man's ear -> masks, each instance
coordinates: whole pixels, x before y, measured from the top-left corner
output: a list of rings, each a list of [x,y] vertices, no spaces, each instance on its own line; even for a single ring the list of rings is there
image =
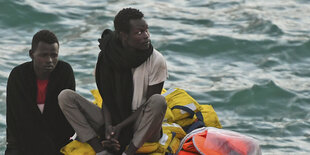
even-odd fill
[[[128,41],[127,43],[128,39],[128,34],[124,32],[119,32],[119,38],[123,46],[126,47],[128,46]]]
[[[33,50],[29,50],[29,55],[32,60],[33,58]]]

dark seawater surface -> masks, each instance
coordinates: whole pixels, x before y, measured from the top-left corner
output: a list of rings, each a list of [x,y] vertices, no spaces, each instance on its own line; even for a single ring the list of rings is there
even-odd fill
[[[123,7],[131,7],[138,8],[145,14],[145,18],[149,25],[153,46],[159,50],[166,58],[169,72],[169,78],[165,83],[165,88],[183,88],[201,104],[211,104],[217,113],[224,129],[232,130],[253,137],[259,141],[263,154],[310,154],[310,28],[310,0],[214,0],[210,1],[192,0],[163,1],[147,0],[143,1],[119,0],[53,0],[49,1],[41,0],[0,0],[0,148],[0,154],[4,154],[6,137],[6,84],[8,76],[14,66],[30,60],[28,53],[33,35],[40,29],[49,29],[56,33],[60,41],[60,58],[70,63],[75,71],[77,91],[92,101],[93,99],[89,90],[96,88],[93,72],[99,50],[97,40],[105,28],[113,28],[113,19],[116,13]]]

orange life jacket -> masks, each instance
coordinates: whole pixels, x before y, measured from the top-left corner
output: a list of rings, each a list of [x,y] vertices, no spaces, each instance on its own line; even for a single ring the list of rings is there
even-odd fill
[[[235,154],[244,155],[261,154],[260,148],[256,140],[250,137],[231,131],[209,127],[205,127],[197,130],[194,130],[192,134],[190,134],[182,140],[181,145],[181,149],[177,155],[194,155],[198,154],[209,155],[224,155]]]

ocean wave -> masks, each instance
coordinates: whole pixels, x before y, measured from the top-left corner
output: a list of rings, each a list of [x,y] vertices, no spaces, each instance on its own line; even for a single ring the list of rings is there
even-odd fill
[[[223,2],[209,1],[193,0],[194,1],[190,1],[188,5],[194,7],[206,7],[212,9],[218,9],[230,7],[235,7],[233,6],[239,5],[245,2],[243,1],[227,1]]]
[[[279,37],[285,33],[275,24],[271,22],[273,21],[267,20],[266,20],[259,18],[255,17],[251,19],[250,19],[246,22],[245,26],[240,26],[239,31],[241,33],[260,34],[264,34],[269,35],[275,37]]]
[[[183,88],[201,104],[212,104],[224,128],[246,133],[256,138],[260,141],[264,154],[285,154],[289,151],[299,154],[309,150],[310,133],[308,129],[310,120],[310,90],[310,57],[309,16],[309,2],[305,0],[296,1],[268,0],[255,0],[247,1],[243,0],[207,1],[196,0],[160,1],[148,0],[141,3],[125,0],[102,1],[98,0],[54,0],[50,1],[38,0],[0,0],[0,32],[3,37],[0,43],[0,63],[0,132],[0,154],[4,152],[5,134],[5,93],[7,77],[13,67],[25,61],[29,61],[28,51],[31,45],[31,38],[38,29],[51,29],[57,36],[61,44],[60,59],[70,62],[75,72],[78,92],[92,100],[89,90],[96,87],[92,73],[98,53],[98,44],[97,40],[104,28],[113,28],[113,19],[118,10],[124,7],[133,7],[142,10],[149,25],[153,45],[166,57],[170,78],[165,82],[165,88]]]
[[[229,106],[240,112],[240,114],[244,114],[253,115],[255,114],[260,115],[259,111],[262,110],[266,111],[264,110],[272,110],[268,112],[271,114],[275,112],[274,110],[281,111],[287,109],[291,98],[295,97],[294,93],[279,86],[274,82],[270,80],[270,81],[266,83],[256,84],[249,88],[241,90],[235,90],[234,94],[233,94],[227,102],[225,106]]]
[[[166,50],[170,50],[182,53],[189,53],[192,55],[206,56],[215,55],[222,53],[226,53],[233,57],[236,56],[244,55],[261,54],[268,53],[270,52],[270,48],[273,47],[276,42],[272,40],[264,40],[260,41],[250,40],[245,40],[224,36],[210,36],[203,39],[189,40],[185,40],[181,39],[172,41],[173,42],[167,45],[162,45],[161,49]]]
[[[36,25],[46,24],[55,22],[55,21],[59,20],[59,17],[55,14],[44,12],[42,8],[41,10],[35,8],[28,4],[17,1],[0,1],[0,16],[1,20],[0,22],[0,26],[3,27],[3,26],[12,28],[13,27],[28,27],[28,26],[32,27]]]
[[[1,114],[0,115],[0,126],[2,127],[6,126],[6,116]]]

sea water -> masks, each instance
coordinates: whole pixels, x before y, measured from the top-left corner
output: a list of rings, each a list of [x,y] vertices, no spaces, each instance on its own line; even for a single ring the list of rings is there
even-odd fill
[[[68,62],[72,65],[76,78],[77,92],[93,101],[90,90],[96,88],[93,72],[99,50],[97,40],[100,36],[102,31],[107,28],[113,29],[113,19],[117,12],[124,7],[132,7],[140,9],[144,14],[150,30],[153,46],[163,54],[167,61],[169,77],[164,86],[166,88],[183,88],[201,104],[211,104],[217,113],[224,129],[232,130],[253,137],[259,141],[263,154],[310,154],[310,25],[310,1],[306,0],[177,0],[146,0],[142,1],[122,0],[6,0],[0,0],[0,145],[0,154],[4,153],[6,142],[6,85],[9,74],[13,67],[26,61],[30,61],[28,54],[31,44],[32,35],[42,29],[48,29],[56,33],[60,41],[60,53],[59,58]]]

